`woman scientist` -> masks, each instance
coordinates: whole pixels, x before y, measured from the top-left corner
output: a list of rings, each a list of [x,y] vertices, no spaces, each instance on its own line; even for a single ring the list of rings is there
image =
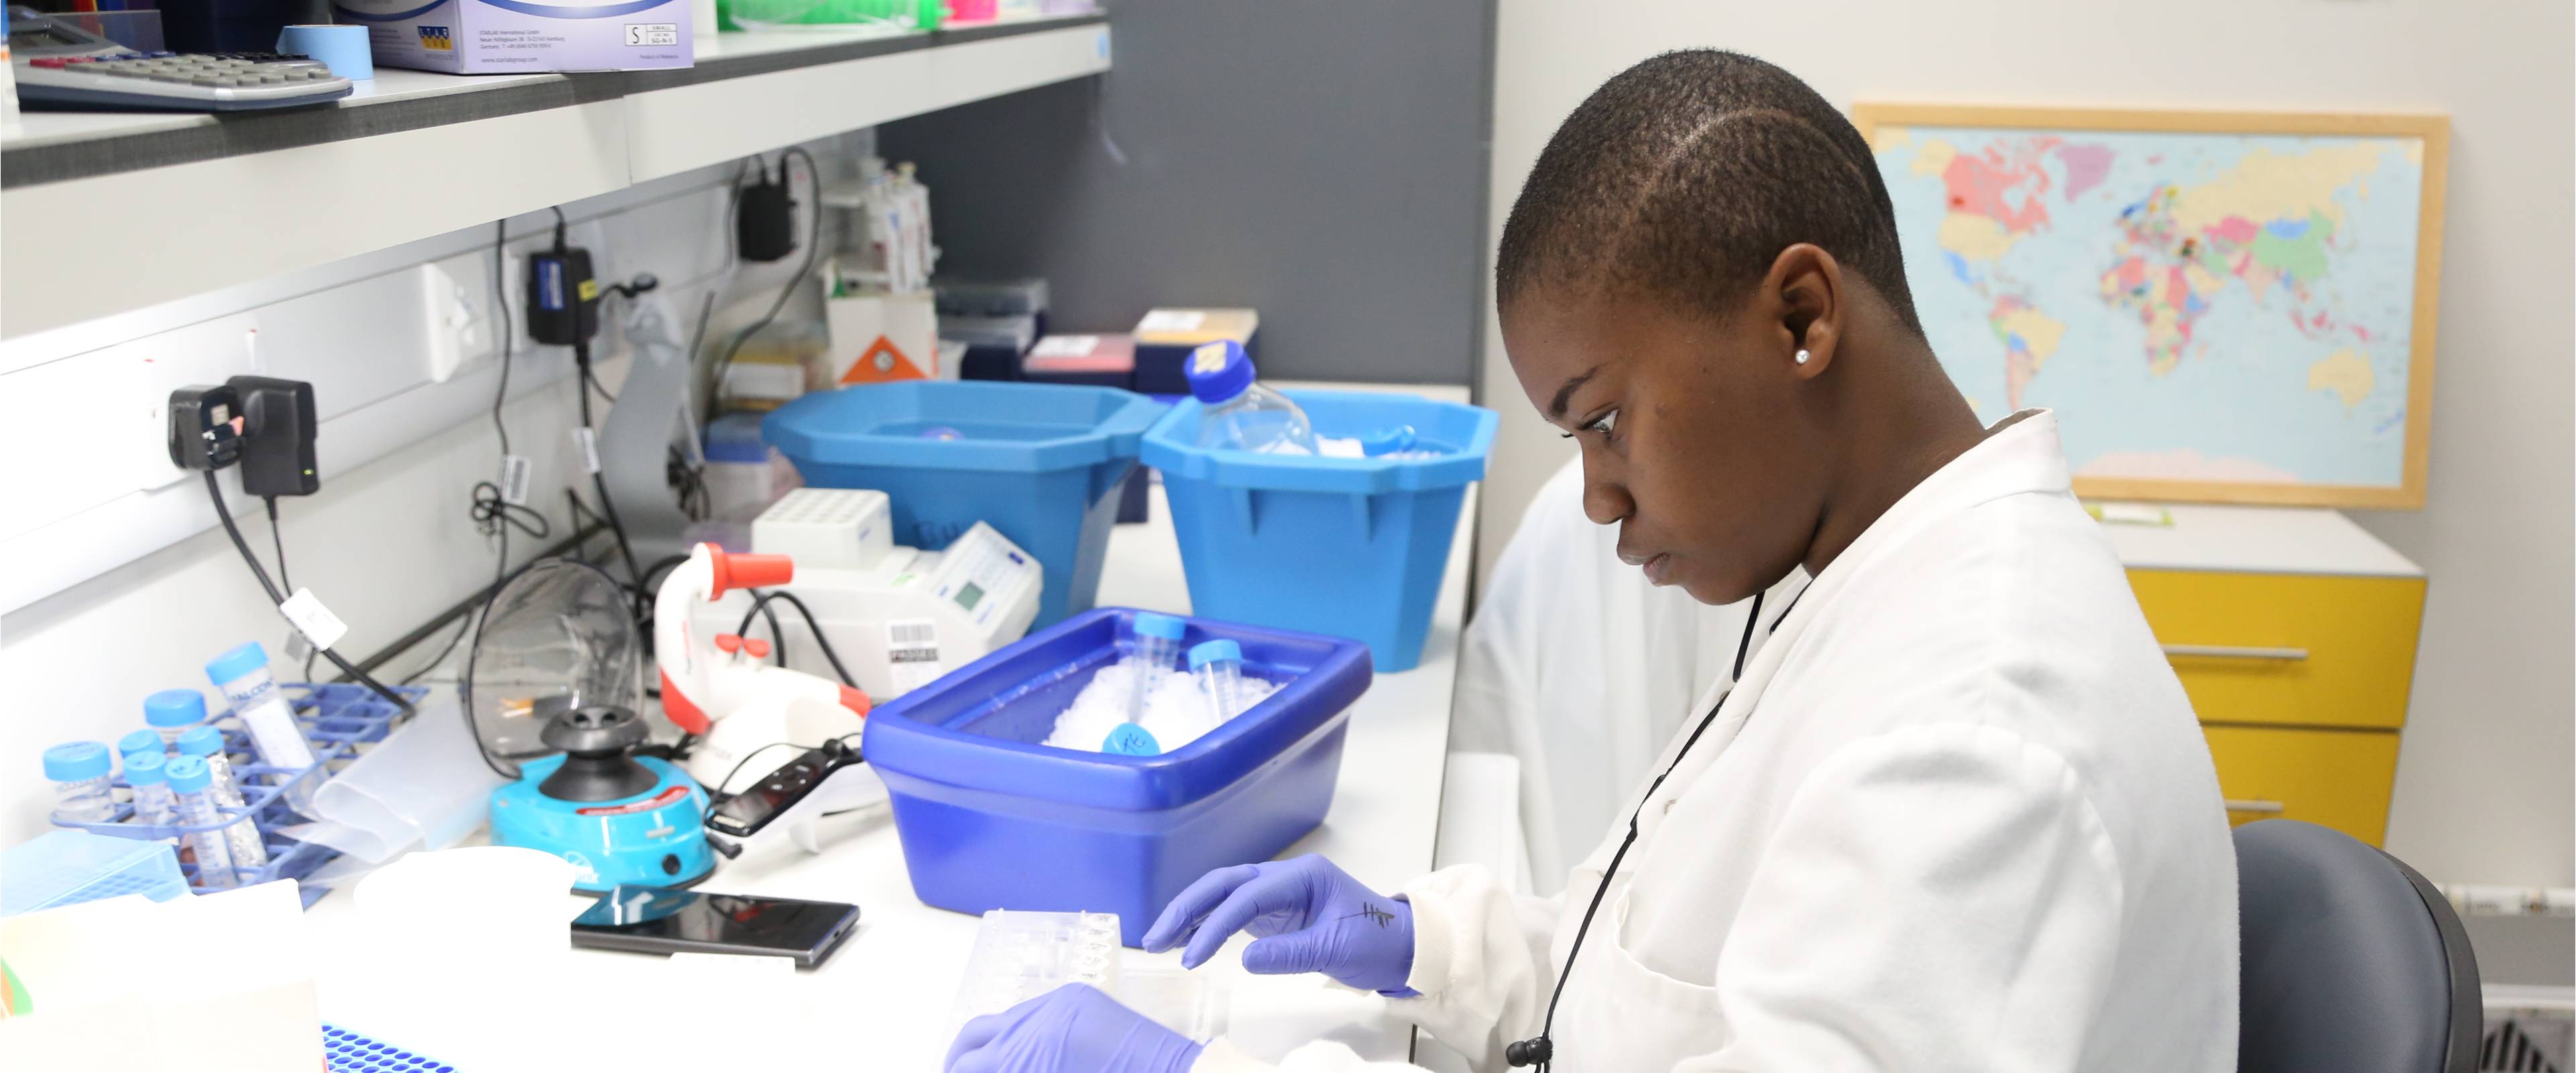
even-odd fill
[[[1259,937],[1242,954],[1251,972],[1316,972],[1394,997],[1393,1007],[1472,1059],[1591,1071],[2123,1070],[2198,1073],[2235,1067],[2237,922],[2232,847],[2204,740],[2102,537],[2072,495],[2053,415],[2029,410],[1982,428],[1931,352],[1910,302],[1889,197],[1862,136],[1809,87],[1780,69],[1741,55],[1699,50],[1651,58],[1604,84],[1554,134],[1513,207],[1499,247],[1496,288],[1510,361],[1530,402],[1582,446],[1585,513],[1618,529],[1621,559],[1711,605],[1750,598],[1801,567],[1813,582],[1755,613],[1746,630],[1770,633],[1731,686],[1711,690],[1559,899],[1514,898],[1478,867],[1449,868],[1382,895],[1315,857],[1214,871],[1173,900],[1143,941],[1201,965],[1238,929]],[[1265,1068],[1221,1040],[1199,1047],[1078,986],[970,1024],[951,1049],[950,1070],[1204,1072]],[[1342,1046],[1318,1041],[1287,1056],[1289,1071],[1369,1069]]]

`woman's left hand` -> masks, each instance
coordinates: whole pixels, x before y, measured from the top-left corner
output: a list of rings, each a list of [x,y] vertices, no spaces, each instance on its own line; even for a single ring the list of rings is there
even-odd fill
[[[951,1073],[1186,1073],[1203,1047],[1138,1014],[1089,985],[1068,984],[998,1014],[979,1017],[967,1023],[952,1044],[942,1069]]]

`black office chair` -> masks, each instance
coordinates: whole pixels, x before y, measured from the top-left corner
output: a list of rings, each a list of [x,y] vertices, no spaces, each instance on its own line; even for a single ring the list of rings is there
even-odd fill
[[[2240,1073],[2475,1073],[2483,1019],[2476,961],[2462,925],[2447,900],[2424,878],[2395,858],[2330,828],[2278,818],[2240,826],[2233,832],[2239,871],[2241,924]]]

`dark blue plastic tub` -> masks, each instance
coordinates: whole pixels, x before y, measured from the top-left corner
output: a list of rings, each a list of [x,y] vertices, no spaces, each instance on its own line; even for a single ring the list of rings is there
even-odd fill
[[[994,910],[1115,912],[1121,917],[1123,941],[1135,946],[1167,901],[1209,869],[1270,859],[1321,823],[1333,795],[1349,708],[1373,677],[1364,645],[1337,638],[1189,618],[1184,647],[1213,639],[1234,639],[1244,649],[1245,673],[1283,684],[1278,692],[1215,731],[1170,754],[1142,757],[1063,750],[1038,744],[1093,673],[1132,646],[1132,610],[1109,608],[1076,615],[879,707],[868,717],[864,754],[889,787],[894,817],[915,894],[926,904],[973,914]]]
[[[941,550],[979,519],[1036,557],[1045,568],[1037,627],[1091,607],[1123,482],[1135,467],[1142,432],[1165,408],[1141,396],[1115,389],[990,382],[905,381],[809,394],[789,402],[763,421],[763,436],[792,461],[807,485],[887,492],[898,544]],[[949,439],[924,438],[926,433],[956,435]]]

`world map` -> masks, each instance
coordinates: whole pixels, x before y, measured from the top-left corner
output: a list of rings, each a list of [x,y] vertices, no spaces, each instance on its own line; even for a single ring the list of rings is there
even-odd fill
[[[2414,138],[2328,137],[1880,125],[1873,133],[1874,152],[1895,205],[1909,283],[1931,344],[1980,416],[1990,424],[2026,406],[2055,408],[2069,463],[2081,478],[2289,485],[2398,487],[2404,480],[2424,143]]]

